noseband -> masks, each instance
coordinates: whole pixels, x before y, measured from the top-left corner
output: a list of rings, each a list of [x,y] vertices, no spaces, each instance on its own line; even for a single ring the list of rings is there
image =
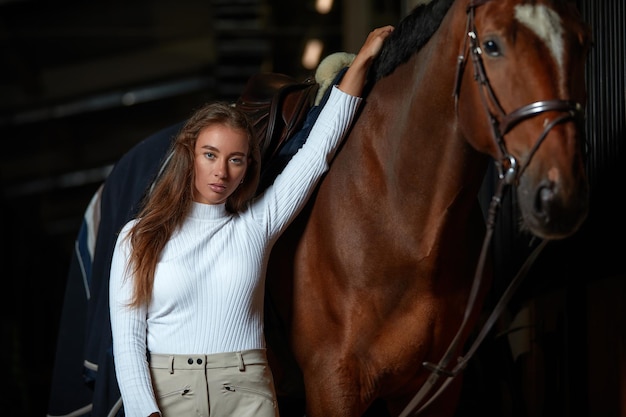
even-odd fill
[[[491,0],[471,0],[467,8],[466,37],[458,58],[454,94],[457,111],[461,80],[465,66],[467,52],[471,55],[474,72],[474,78],[479,84],[480,97],[492,129],[492,136],[498,147],[500,154],[496,163],[499,173],[499,182],[488,211],[487,228],[462,323],[444,355],[438,363],[426,362],[422,365],[432,373],[399,417],[405,417],[411,414],[416,415],[433,402],[465,367],[498,318],[536,258],[547,244],[546,240],[541,241],[524,263],[501,297],[468,350],[463,357],[453,358],[454,353],[459,348],[466,325],[475,305],[482,282],[482,277],[490,243],[493,235],[496,215],[506,189],[509,185],[516,184],[537,150],[548,134],[556,125],[571,120],[581,123],[584,117],[582,105],[574,101],[557,99],[537,101],[523,106],[507,114],[498,101],[486,75],[474,20],[475,9]],[[548,123],[534,145],[524,164],[520,167],[515,157],[508,152],[503,137],[514,127],[523,121],[549,111],[561,113]],[[435,387],[441,377],[447,378],[425,403],[428,393]],[[455,358],[457,363],[449,370],[449,365]],[[491,108],[496,109],[496,114],[492,113]]]

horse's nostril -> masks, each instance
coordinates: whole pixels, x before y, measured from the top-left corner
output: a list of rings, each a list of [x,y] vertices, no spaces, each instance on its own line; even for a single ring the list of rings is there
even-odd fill
[[[553,187],[548,185],[549,186],[541,186],[538,192],[535,207],[535,212],[544,215],[548,215],[548,211],[547,209],[554,198],[554,194]]]
[[[543,187],[540,191],[540,197],[543,202],[547,202],[552,200],[554,197],[554,193],[552,187]]]

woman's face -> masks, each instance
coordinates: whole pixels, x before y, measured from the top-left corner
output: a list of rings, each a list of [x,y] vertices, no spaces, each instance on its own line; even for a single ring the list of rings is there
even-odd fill
[[[206,204],[220,204],[225,202],[241,183],[244,178],[248,164],[248,139],[245,132],[241,130],[237,130],[225,125],[212,125],[203,129],[198,136],[195,147],[195,184],[194,201]]]

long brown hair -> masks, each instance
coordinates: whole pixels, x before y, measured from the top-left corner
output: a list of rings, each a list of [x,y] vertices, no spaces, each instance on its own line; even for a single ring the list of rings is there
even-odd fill
[[[235,213],[241,211],[254,195],[259,182],[261,157],[259,147],[256,141],[252,125],[245,114],[227,103],[215,102],[207,104],[195,111],[176,137],[171,147],[170,158],[154,187],[144,198],[135,224],[129,232],[131,247],[131,253],[128,265],[134,280],[134,291],[130,306],[135,307],[148,304],[151,298],[154,281],[154,275],[160,254],[173,233],[183,223],[192,203],[195,179],[194,163],[196,141],[203,128],[217,124],[222,124],[246,133],[248,140],[248,163],[243,183],[237,189],[226,201],[226,210]]]

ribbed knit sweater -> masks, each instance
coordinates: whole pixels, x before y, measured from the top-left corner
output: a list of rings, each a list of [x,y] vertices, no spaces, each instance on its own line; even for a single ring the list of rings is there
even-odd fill
[[[115,369],[127,417],[145,417],[159,410],[152,388],[146,352],[165,354],[207,354],[265,348],[263,312],[265,272],[271,249],[277,239],[304,206],[321,176],[326,172],[340,142],[351,124],[361,99],[344,93],[334,86],[305,143],[269,188],[249,204],[246,210],[236,214],[227,213],[224,206],[195,203],[181,228],[175,232],[165,247],[156,269],[152,299],[148,306],[136,309],[126,307],[132,295],[132,278],[125,273],[130,250],[126,237],[135,220],[127,223],[119,233],[112,260],[110,278],[110,309]]]

